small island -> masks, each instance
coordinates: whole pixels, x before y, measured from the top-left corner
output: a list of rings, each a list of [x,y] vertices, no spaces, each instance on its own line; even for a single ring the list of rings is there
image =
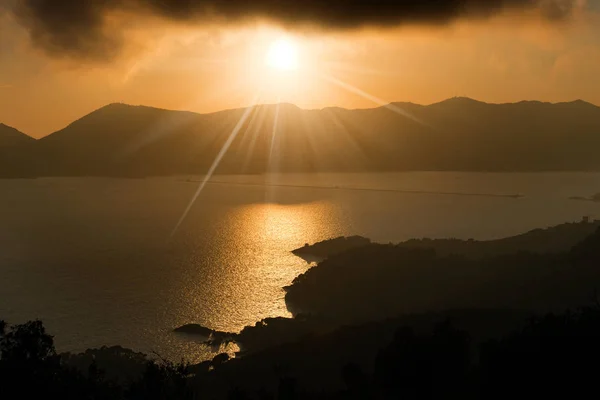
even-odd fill
[[[597,193],[589,197],[575,196],[570,197],[569,199],[574,200],[582,201],[586,201],[600,203],[600,193]]]
[[[198,324],[187,324],[174,329],[174,332],[181,333],[199,335],[207,337],[210,337],[215,331],[209,328],[202,326]]]
[[[212,346],[219,346],[222,344],[226,344],[230,342],[233,342],[237,334],[229,332],[220,331],[211,329],[198,324],[192,324],[188,324],[178,327],[173,330],[174,332],[204,337],[207,339],[205,343]]]

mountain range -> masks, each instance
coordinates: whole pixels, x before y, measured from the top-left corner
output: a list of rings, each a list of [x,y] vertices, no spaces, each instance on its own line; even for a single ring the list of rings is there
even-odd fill
[[[424,170],[446,171],[583,171],[600,170],[600,107],[580,100],[566,103],[547,103],[532,101],[504,104],[490,104],[458,97],[427,106],[410,103],[393,103],[379,108],[350,110],[334,107],[317,110],[304,110],[292,104],[263,105],[204,114],[121,104],[110,104],[83,117],[64,128],[37,141],[0,123],[0,177],[66,176],[125,176],[134,177],[206,173],[224,147],[228,146],[217,168],[216,173],[312,172],[316,171],[359,172]]]

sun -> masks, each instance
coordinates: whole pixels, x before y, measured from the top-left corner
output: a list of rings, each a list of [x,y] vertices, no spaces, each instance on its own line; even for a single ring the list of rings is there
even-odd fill
[[[275,41],[270,45],[266,58],[266,64],[270,67],[279,70],[287,70],[285,71],[296,70],[298,67],[298,53],[296,45],[288,39],[282,38]]]

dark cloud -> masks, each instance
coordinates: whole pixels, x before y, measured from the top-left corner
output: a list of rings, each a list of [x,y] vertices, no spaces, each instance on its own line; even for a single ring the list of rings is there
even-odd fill
[[[138,16],[153,15],[176,21],[202,23],[213,21],[233,23],[251,19],[261,18],[292,28],[308,25],[324,29],[350,29],[365,26],[389,27],[407,24],[444,24],[460,18],[486,18],[507,9],[540,9],[545,16],[554,19],[564,18],[571,12],[577,0],[21,0],[15,10],[19,19],[28,30],[34,43],[50,53],[92,58],[108,58],[117,54],[124,41],[121,31],[106,23],[106,15],[113,11],[123,11],[132,14],[132,20]]]

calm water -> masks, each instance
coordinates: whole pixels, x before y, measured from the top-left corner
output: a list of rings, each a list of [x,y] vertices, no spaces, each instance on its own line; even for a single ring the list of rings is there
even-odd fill
[[[53,179],[0,181],[0,317],[14,323],[36,318],[43,319],[61,351],[79,351],[89,347],[118,344],[145,352],[156,351],[165,357],[194,361],[211,356],[209,351],[189,338],[171,333],[171,329],[186,323],[198,323],[215,329],[235,331],[268,316],[288,316],[281,288],[310,266],[289,252],[298,246],[336,236],[358,234],[380,241],[395,242],[414,237],[500,238],[532,229],[580,219],[584,214],[600,218],[600,204],[568,200],[569,196],[589,196],[600,191],[600,174],[483,174],[461,173],[407,173],[401,174],[294,175],[263,177],[217,177],[218,183],[208,184],[175,237],[170,238],[170,233],[198,185],[183,178],[132,180],[104,179]],[[481,194],[524,194],[522,199],[487,196],[345,190],[350,187],[430,192]],[[296,185],[292,187],[260,185],[265,181],[275,185]]]

